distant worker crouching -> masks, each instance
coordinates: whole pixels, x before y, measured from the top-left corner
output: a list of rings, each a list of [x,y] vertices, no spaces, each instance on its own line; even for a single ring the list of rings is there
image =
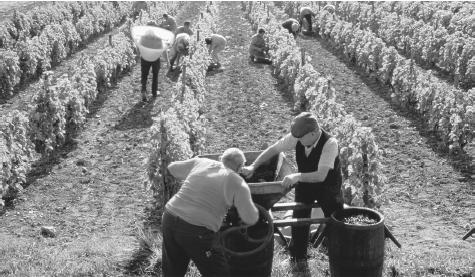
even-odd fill
[[[264,36],[266,31],[262,28],[258,30],[258,33],[252,36],[250,45],[249,49],[249,53],[251,61],[259,63],[271,63],[271,62],[268,58],[268,54],[269,48],[266,42]]]

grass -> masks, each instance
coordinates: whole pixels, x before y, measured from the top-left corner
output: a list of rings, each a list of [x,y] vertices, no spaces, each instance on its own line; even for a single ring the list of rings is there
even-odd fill
[[[63,242],[53,239],[47,239],[40,237],[35,238],[28,238],[4,239],[0,240],[0,255],[1,259],[0,268],[0,275],[4,276],[117,276],[121,271],[120,266],[115,263],[112,257],[118,255],[122,242],[112,238],[100,238],[96,237],[86,238],[81,238],[71,243],[67,242]],[[58,243],[62,244],[61,248],[55,247]]]
[[[425,251],[405,249],[401,250],[394,247],[387,240],[386,245],[385,260],[383,276],[396,277],[451,276],[468,277],[475,276],[475,272],[473,266],[469,269],[466,268],[466,259],[470,257],[460,257],[447,255],[447,253],[430,253],[430,250]],[[317,277],[330,276],[329,267],[329,260],[325,250],[310,247],[308,252],[311,257],[308,261],[307,265],[294,265],[290,263],[290,258],[286,250],[279,244],[275,242],[274,251],[272,277],[301,277],[308,276]],[[141,269],[136,272],[140,275],[142,274],[149,275],[160,276],[161,270],[161,236],[152,234],[151,231],[141,231],[138,233],[139,243],[141,251],[138,251],[137,256],[142,260]],[[196,267],[191,262],[186,277],[196,277],[201,276]]]

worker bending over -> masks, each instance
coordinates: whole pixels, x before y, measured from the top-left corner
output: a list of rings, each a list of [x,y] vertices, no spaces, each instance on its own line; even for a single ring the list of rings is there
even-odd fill
[[[173,66],[174,66],[175,61],[177,61],[177,67],[178,67],[180,59],[183,56],[187,56],[189,53],[189,48],[190,36],[186,33],[181,33],[176,36],[176,37],[173,45],[171,51],[170,67],[170,71],[174,70]]]
[[[288,30],[289,33],[291,33],[295,39],[300,28],[300,24],[299,23],[296,19],[290,18],[288,19],[282,23],[282,27]]]
[[[203,158],[195,158],[171,163],[168,167],[169,172],[177,179],[184,180],[180,189],[166,204],[162,219],[163,240],[162,253],[163,277],[176,276],[184,276],[187,270],[190,259],[195,263],[202,276],[229,276],[229,270],[221,247],[218,247],[218,231],[228,210],[231,206],[235,207],[241,219],[245,224],[254,225],[258,219],[258,211],[251,198],[249,186],[238,173],[246,162],[243,152],[236,148],[228,148],[222,155],[219,161]]]
[[[209,37],[205,38],[205,43],[207,44],[209,53],[211,55],[212,59],[212,63],[216,65],[218,69],[221,65],[219,60],[219,56],[218,54],[224,50],[226,46],[227,42],[226,38],[220,35],[216,34],[213,34]]]

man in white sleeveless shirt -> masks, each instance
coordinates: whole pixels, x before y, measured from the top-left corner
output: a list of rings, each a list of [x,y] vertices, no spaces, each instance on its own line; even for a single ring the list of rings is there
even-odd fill
[[[242,177],[237,174],[245,163],[245,157],[243,152],[236,148],[229,148],[222,154],[220,162],[205,158],[195,158],[171,163],[168,168],[169,172],[175,177],[184,181],[180,189],[166,205],[162,218],[163,243],[162,252],[162,258],[163,276],[184,276],[187,270],[190,259],[194,261],[202,276],[225,276],[229,274],[223,253],[216,245],[218,238],[217,233],[229,208],[235,206],[242,221],[247,224],[252,225],[258,221],[258,210],[252,201],[249,187]]]

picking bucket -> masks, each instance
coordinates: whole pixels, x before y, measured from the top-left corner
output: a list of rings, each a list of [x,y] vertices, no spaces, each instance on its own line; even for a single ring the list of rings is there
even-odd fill
[[[141,56],[144,60],[152,62],[157,60],[162,54],[166,50],[171,47],[174,41],[174,34],[167,30],[159,27],[151,26],[132,26],[131,31],[132,37],[139,50]],[[155,47],[151,46],[153,45],[145,46],[144,47],[142,38],[147,35],[152,35],[160,39],[162,42]]]
[[[351,207],[334,212],[331,216],[328,228],[328,251],[331,275],[333,277],[378,277],[382,276],[385,246],[385,233],[384,218],[382,214],[369,208]],[[366,224],[362,225],[345,223],[344,220],[357,215],[361,215],[369,219],[374,220],[374,224]]]

